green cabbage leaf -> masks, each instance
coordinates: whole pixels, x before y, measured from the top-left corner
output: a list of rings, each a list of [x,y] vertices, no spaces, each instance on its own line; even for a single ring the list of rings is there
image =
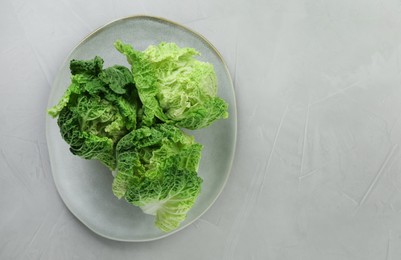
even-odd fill
[[[125,55],[128,61],[131,65],[135,83],[141,100],[144,106],[144,117],[146,124],[151,125],[158,119],[167,123],[172,123],[180,127],[191,129],[198,129],[208,126],[217,119],[226,118],[228,106],[224,100],[217,96],[217,84],[216,75],[212,64],[195,59],[195,56],[200,55],[194,48],[180,48],[174,43],[167,43],[163,42],[156,46],[151,45],[143,52],[136,50],[130,45],[117,41],[115,44],[116,49]]]
[[[186,217],[187,213],[193,205],[201,189],[202,179],[197,175],[201,154],[202,146],[195,142],[194,138],[186,134],[174,125],[160,124],[150,128],[145,126],[132,131],[121,139],[117,145],[117,174],[114,179],[112,187],[113,193],[119,198],[123,197],[130,203],[140,207],[146,214],[156,215],[155,225],[165,232],[175,229]]]
[[[71,83],[63,96],[57,104],[47,111],[52,117],[56,118],[63,138],[70,146],[70,151],[74,154],[86,159],[96,159],[100,161],[112,170],[116,168],[115,152],[115,148],[118,141],[125,135],[137,127],[138,110],[140,103],[133,81],[133,77],[128,68],[117,65],[109,68],[103,69],[103,61],[99,56],[91,60],[73,60],[70,62],[71,78]]]

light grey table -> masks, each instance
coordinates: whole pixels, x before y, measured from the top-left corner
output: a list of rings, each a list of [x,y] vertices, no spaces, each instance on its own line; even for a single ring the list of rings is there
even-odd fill
[[[0,6],[0,259],[225,259],[312,260],[393,260],[401,258],[401,72],[401,2],[394,0],[281,0],[221,1],[203,0],[144,1],[122,0],[2,0]],[[164,17],[183,24],[204,35],[220,50],[228,65],[234,80],[239,112],[237,150],[230,178],[223,192],[211,209],[192,225],[169,237],[154,242],[128,243],[112,241],[98,236],[81,224],[67,209],[59,197],[52,178],[45,136],[45,111],[52,81],[61,63],[72,48],[85,36],[98,27],[114,19],[134,14],[146,14]]]

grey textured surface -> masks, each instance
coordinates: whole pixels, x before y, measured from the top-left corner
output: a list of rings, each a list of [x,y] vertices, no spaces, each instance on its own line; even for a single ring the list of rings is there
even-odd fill
[[[159,1],[97,0],[84,1],[70,0],[3,0],[0,4],[0,150],[0,259],[206,259],[354,260],[401,259],[401,125],[400,112],[401,108],[401,2],[393,0],[327,0],[203,1],[187,0]],[[231,176],[223,193],[210,210],[192,225],[165,239],[144,243],[127,243],[111,241],[94,234],[70,214],[59,197],[52,179],[45,136],[45,111],[51,83],[61,63],[72,48],[86,35],[96,28],[114,19],[133,14],[146,14],[160,16],[179,22],[204,35],[219,49],[227,62],[234,80],[237,97],[239,117],[237,151]]]

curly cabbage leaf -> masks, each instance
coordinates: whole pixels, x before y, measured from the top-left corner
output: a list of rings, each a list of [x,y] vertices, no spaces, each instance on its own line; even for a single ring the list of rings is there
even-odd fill
[[[227,110],[228,106],[226,102],[217,96],[217,84],[215,72],[212,64],[199,61],[193,57],[200,54],[194,48],[180,48],[174,43],[165,43],[163,42],[156,46],[149,46],[145,51],[141,52],[134,49],[130,45],[117,41],[115,44],[116,49],[125,55],[128,61],[131,65],[135,83],[141,100],[144,106],[144,119],[147,125],[153,124],[158,119],[167,123],[171,122],[180,127],[191,129],[197,129],[205,127],[218,119],[225,118],[228,116]]]
[[[69,63],[72,76],[70,85],[61,99],[58,104],[49,109],[48,112],[53,118],[58,117],[57,123],[58,123],[62,137],[70,146],[70,151],[74,154],[86,159],[95,159],[99,160],[111,169],[115,169],[116,165],[115,154],[115,148],[118,141],[131,130],[136,128],[138,115],[139,99],[133,84],[133,79],[129,69],[118,65],[109,68],[103,69],[103,61],[99,56],[91,60],[73,60]]]
[[[181,222],[185,220],[188,212],[194,204],[201,190],[202,179],[197,176],[196,172],[191,171],[179,170],[171,166],[164,169],[163,176],[156,179],[144,178],[136,185],[132,185],[128,190],[125,199],[134,205],[139,206],[145,214],[155,215],[155,224],[161,231],[168,232],[178,228]]]
[[[202,146],[194,141],[192,136],[187,135],[178,128],[167,124],[159,124],[150,128],[145,126],[132,131],[121,139],[117,145],[117,172],[112,185],[113,193],[119,198],[125,197],[128,202],[140,207],[147,214],[156,215],[155,225],[165,232],[175,229],[185,218],[187,213],[194,203],[200,191],[202,179],[197,176]]]
[[[118,143],[116,148],[117,166],[117,174],[113,182],[113,192],[119,198],[123,197],[128,188],[139,178],[145,177],[151,179],[155,179],[162,176],[164,169],[173,166],[178,169],[193,171],[197,172],[201,156],[202,145],[196,143],[193,137],[186,134],[178,128],[174,126],[166,124],[159,124],[150,128],[145,126],[141,128],[133,130],[122,138]]]

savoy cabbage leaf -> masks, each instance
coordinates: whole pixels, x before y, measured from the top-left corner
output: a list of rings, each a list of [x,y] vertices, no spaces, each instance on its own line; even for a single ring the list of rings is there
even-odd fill
[[[193,57],[200,54],[193,48],[180,48],[174,43],[165,43],[163,42],[156,46],[151,45],[143,52],[136,50],[130,45],[117,41],[115,44],[116,49],[127,56],[127,60],[131,65],[135,83],[141,100],[144,106],[144,119],[149,126],[155,122],[156,118],[167,123],[172,123],[180,127],[191,129],[196,129],[206,127],[218,119],[225,118],[228,116],[227,110],[228,106],[226,102],[217,96],[217,82],[215,72],[212,64],[199,61]]]
[[[70,85],[63,96],[57,104],[47,111],[53,117],[58,117],[57,122],[59,126],[62,137],[70,146],[70,151],[74,154],[86,159],[98,159],[111,169],[115,169],[116,165],[115,154],[115,148],[117,143],[123,136],[136,127],[138,114],[137,113],[139,107],[140,107],[138,95],[133,85],[133,79],[129,69],[117,65],[109,68],[103,69],[103,61],[99,56],[91,60],[73,60],[69,63],[72,76]]]
[[[155,225],[165,232],[175,229],[186,218],[186,214],[193,205],[200,191],[202,179],[196,175],[201,157],[202,146],[194,141],[193,137],[186,134],[176,127],[168,124],[159,124],[150,128],[145,126],[132,131],[121,139],[117,146],[117,172],[112,185],[113,193],[119,198],[124,197],[128,202],[140,207],[146,214],[156,215]]]

